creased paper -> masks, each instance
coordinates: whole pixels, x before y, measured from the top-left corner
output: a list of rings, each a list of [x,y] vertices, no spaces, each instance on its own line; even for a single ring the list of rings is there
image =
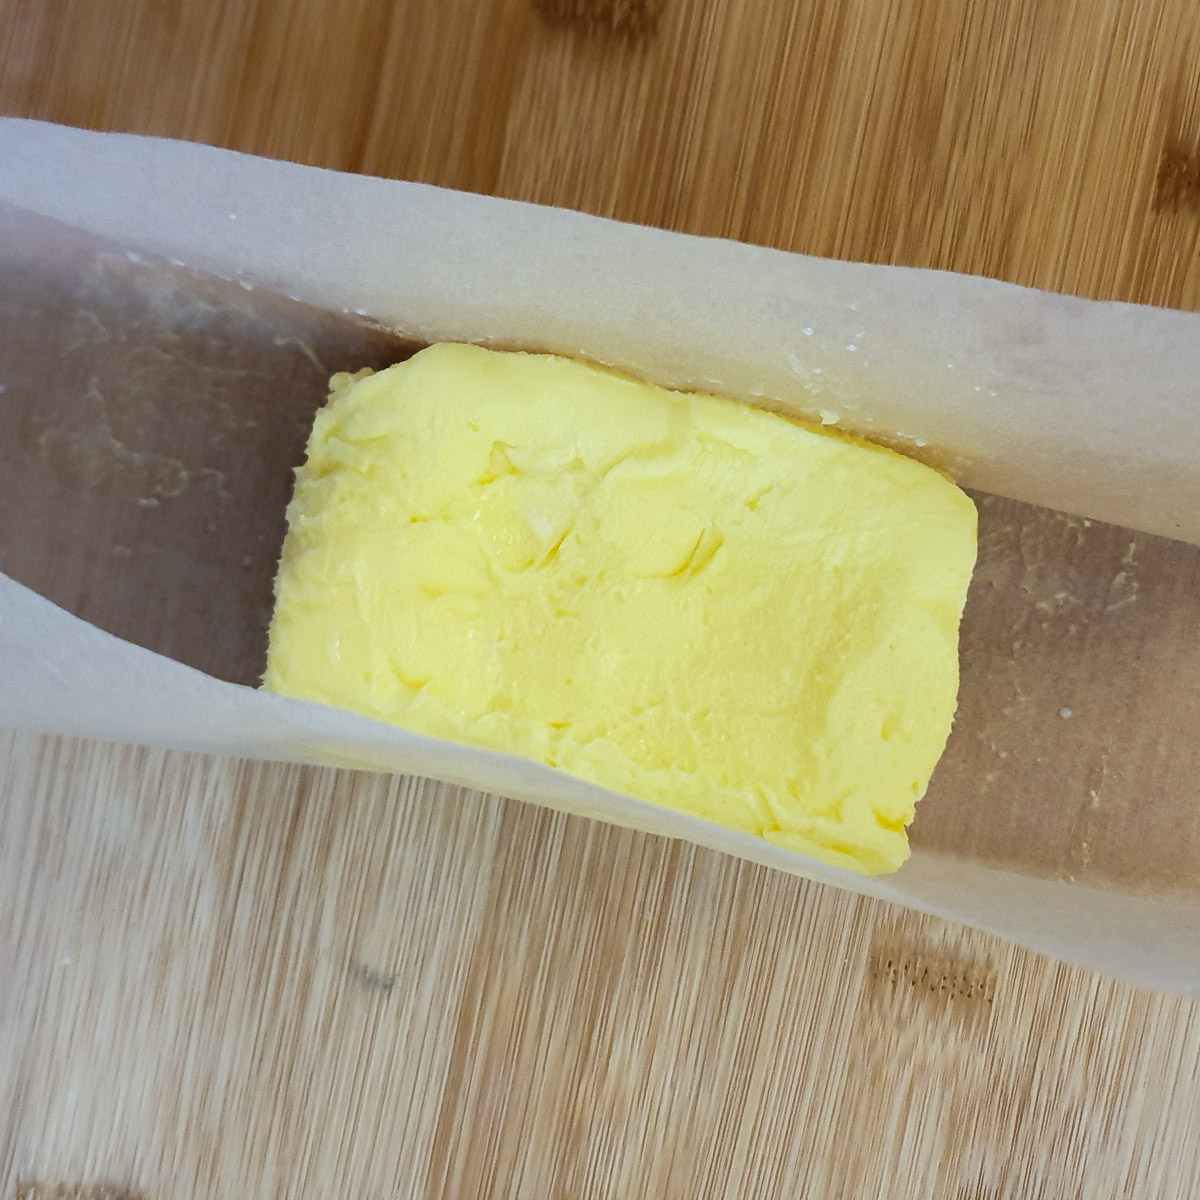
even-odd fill
[[[1003,495],[1200,544],[1200,315],[1126,305],[1101,304],[943,273],[832,262],[410,184],[341,175],[193,145],[0,120],[0,201],[148,252],[329,308],[358,311],[417,340],[462,339],[551,350],[615,364],[667,385],[710,389],[876,436],[951,467],[961,482]],[[920,850],[896,877],[871,882],[693,819],[613,794],[527,761],[438,742],[347,714],[224,683],[98,630],[0,575],[0,723],[225,754],[301,760],[425,774],[698,843],[817,880],[969,922],[1076,963],[1138,982],[1200,994],[1200,902],[1185,889],[1088,888]]]

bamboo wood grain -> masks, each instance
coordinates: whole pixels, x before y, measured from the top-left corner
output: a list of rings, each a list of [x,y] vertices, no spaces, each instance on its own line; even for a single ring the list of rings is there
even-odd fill
[[[0,738],[0,1195],[176,1200],[251,1196],[598,1197],[1187,1197],[1200,1194],[1200,1030],[1195,1005],[1092,978],[987,937],[680,846],[421,781],[227,761],[22,735]],[[774,0],[251,0],[0,0],[0,112],[196,139],[343,169],[415,178],[823,254],[971,271],[1091,295],[1200,309],[1200,9],[1184,1],[848,0],[818,6]]]
[[[1194,1004],[1100,980],[977,933],[811,885],[701,850],[426,782],[288,766],[249,764],[22,734],[0,739],[0,927],[5,1016],[0,1039],[0,1161],[7,1195],[50,1196],[61,1181],[141,1200],[250,1196],[577,1197],[751,1196],[1050,1197],[1192,1196],[1200,1186],[1200,1024]]]

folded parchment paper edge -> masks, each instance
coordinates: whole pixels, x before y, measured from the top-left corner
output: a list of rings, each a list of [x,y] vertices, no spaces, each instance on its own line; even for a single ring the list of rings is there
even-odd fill
[[[966,486],[1200,544],[1200,314],[1074,298],[946,272],[846,263],[636,226],[557,209],[255,158],[206,146],[0,119],[0,200],[224,276],[247,278],[324,307],[359,310],[415,339],[486,340],[531,345],[612,363],[674,386],[711,388],[745,399],[765,399],[806,416],[836,417],[844,427],[937,448]]]

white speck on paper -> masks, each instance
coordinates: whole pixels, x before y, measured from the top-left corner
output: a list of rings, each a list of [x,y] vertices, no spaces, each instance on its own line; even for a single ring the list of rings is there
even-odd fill
[[[227,214],[230,221],[237,221],[237,213],[231,212]]]
[[[982,389],[980,385],[975,385],[973,390],[978,393],[982,391]]]
[[[953,362],[948,361],[946,364],[947,369],[953,369],[954,365]]]
[[[802,331],[805,336],[811,336],[814,334],[814,330],[810,325],[809,327],[805,327]]]
[[[143,256],[139,253],[132,250],[127,250],[125,256],[130,263],[139,264],[144,262]]]
[[[823,373],[823,369],[819,367],[813,368],[813,373],[818,375]]]
[[[793,372],[797,374],[804,374],[806,369],[797,351],[787,351],[787,358]]]
[[[848,352],[853,352],[857,351],[857,345],[853,343],[848,343],[845,348]]]
[[[368,315],[366,310],[363,308],[355,308],[354,313],[359,316],[363,316],[364,317]]]
[[[819,411],[820,420],[822,425],[836,425],[840,419],[840,415],[834,411],[823,409]]]
[[[254,290],[254,285],[249,281],[242,279],[238,279],[238,285],[250,293]]]
[[[67,954],[62,957],[61,961],[61,965],[66,966],[71,965],[73,960],[71,954]]]
[[[1064,706],[1059,709],[1058,715],[1063,719],[1068,719],[1072,718],[1074,714],[1071,708]]]
[[[0,394],[4,394],[7,390],[8,385],[5,383],[0,383]]]
[[[168,259],[169,264],[174,267],[183,267],[186,265],[183,260],[171,257],[173,258]]]
[[[914,445],[918,447],[923,447],[927,446],[927,439],[922,437],[914,438]]]

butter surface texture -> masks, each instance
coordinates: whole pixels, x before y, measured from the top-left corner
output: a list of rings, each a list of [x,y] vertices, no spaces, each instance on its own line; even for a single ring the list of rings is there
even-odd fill
[[[861,873],[891,871],[908,856],[906,827],[947,740],[957,698],[957,631],[975,555],[976,513],[969,498],[938,472],[891,451],[827,433],[725,399],[672,392],[566,359],[443,343],[377,375],[336,377],[330,402],[317,416],[288,516],[264,686],[272,691],[346,708],[437,737],[523,755],[632,796],[674,808]]]

